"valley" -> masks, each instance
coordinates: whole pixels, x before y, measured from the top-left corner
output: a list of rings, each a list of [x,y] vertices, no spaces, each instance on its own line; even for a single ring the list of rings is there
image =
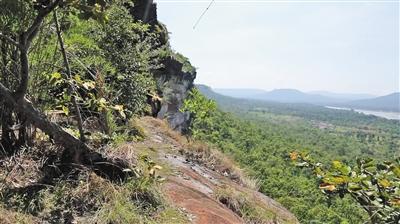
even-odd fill
[[[339,110],[345,110],[349,111],[353,110],[353,111],[367,115],[372,115],[384,118],[391,120],[400,120],[400,112],[393,112],[377,111],[367,110],[355,109],[338,107],[334,107],[326,106],[326,108],[334,109]]]
[[[373,3],[337,1],[241,1],[64,0],[0,0],[0,224],[262,224],[400,224],[400,98],[398,81],[397,38],[390,22],[399,18],[392,1]],[[195,83],[208,83],[228,89],[216,89]],[[245,89],[231,89],[238,84]]]
[[[322,199],[326,197],[316,188],[311,187],[315,184],[310,173],[299,170],[289,162],[288,155],[293,151],[299,151],[306,152],[319,162],[328,163],[333,160],[342,161],[348,164],[355,164],[357,158],[372,158],[382,161],[388,160],[400,156],[400,121],[381,118],[343,110],[336,110],[308,104],[288,104],[267,102],[263,101],[238,99],[224,96],[214,92],[209,87],[198,85],[199,90],[207,97],[216,101],[221,111],[212,112],[209,118],[195,126],[194,130],[198,138],[217,146],[225,152],[231,155],[260,180],[262,192],[276,199],[290,210],[295,213],[301,222],[308,223],[312,221],[319,223],[339,223],[343,222],[358,223],[366,219],[366,213],[362,210],[358,210],[354,201],[346,196],[343,200],[332,198],[328,200]]]

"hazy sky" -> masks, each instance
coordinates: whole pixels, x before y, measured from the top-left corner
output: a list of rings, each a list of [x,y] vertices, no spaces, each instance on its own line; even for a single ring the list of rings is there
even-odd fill
[[[369,93],[381,95],[400,90],[399,69],[399,1],[329,1],[284,1],[244,0],[240,2],[217,0],[204,17],[197,28],[193,31],[193,25],[211,1],[203,0],[157,0],[159,20],[166,24],[171,34],[172,47],[189,58],[198,71],[197,83],[206,84],[216,88],[256,88],[270,90],[277,88],[296,88],[304,91],[321,90],[349,93]]]

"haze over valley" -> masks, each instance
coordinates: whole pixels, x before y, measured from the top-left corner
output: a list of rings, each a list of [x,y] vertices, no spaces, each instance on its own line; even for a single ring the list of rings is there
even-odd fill
[[[277,224],[323,223],[327,224],[400,224],[400,147],[399,0],[99,0],[0,0],[0,224],[77,223],[120,224]]]
[[[216,88],[214,91],[223,95],[239,98],[279,102],[284,103],[306,103],[334,107],[339,107],[353,109],[361,109],[374,111],[393,112],[400,112],[400,93],[398,92],[383,96],[377,96],[366,94],[353,94],[335,93],[324,91],[303,92],[295,89],[276,89],[271,91],[267,91],[256,89],[222,89]]]

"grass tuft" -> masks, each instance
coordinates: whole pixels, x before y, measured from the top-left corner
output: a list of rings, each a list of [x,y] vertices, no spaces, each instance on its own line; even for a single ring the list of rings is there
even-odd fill
[[[228,186],[223,187],[218,189],[215,193],[215,197],[222,203],[234,212],[244,219],[246,223],[251,224],[266,224],[271,222],[275,223],[276,219],[276,215],[272,212],[257,204],[257,203],[252,197],[252,196]]]
[[[220,151],[214,148],[212,148],[206,144],[202,142],[197,141],[193,141],[186,144],[185,149],[181,152],[189,159],[200,164],[203,164],[212,169],[217,171],[225,176],[238,183],[253,190],[258,191],[259,187],[259,181],[253,178],[248,175],[241,169],[226,155],[225,155]]]

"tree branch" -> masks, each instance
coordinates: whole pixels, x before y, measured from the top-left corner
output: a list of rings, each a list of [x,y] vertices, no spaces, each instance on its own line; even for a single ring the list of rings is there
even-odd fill
[[[20,47],[19,43],[8,36],[4,34],[0,31],[0,38],[2,38],[6,40],[10,43],[19,48]]]
[[[39,12],[34,21],[27,31],[25,33],[26,43],[29,45],[32,41],[35,36],[36,36],[39,29],[45,17],[55,9],[59,4],[62,0],[55,0],[55,1],[49,4],[46,8],[39,10]]]
[[[14,98],[10,90],[1,83],[0,84],[0,99],[4,100],[9,106],[29,119],[29,122],[49,136],[54,140],[56,144],[63,146],[65,148],[64,155],[68,155],[64,158],[71,160],[69,161],[76,164],[81,164],[92,168],[98,174],[113,180],[123,180],[132,175],[131,171],[126,173],[126,169],[130,168],[129,163],[125,160],[116,158],[112,159],[106,158],[101,154],[92,150],[90,147],[64,130],[61,126],[56,123],[49,121],[46,116],[32,105],[33,104],[24,98],[18,102]]]
[[[15,93],[16,100],[18,101],[23,99],[27,91],[29,78],[29,63],[28,52],[31,44],[34,38],[38,33],[41,25],[46,16],[57,7],[62,0],[54,0],[45,8],[39,10],[39,12],[31,26],[24,32],[20,36],[20,43],[19,47],[20,51],[20,62],[21,66],[20,77],[21,81]]]

